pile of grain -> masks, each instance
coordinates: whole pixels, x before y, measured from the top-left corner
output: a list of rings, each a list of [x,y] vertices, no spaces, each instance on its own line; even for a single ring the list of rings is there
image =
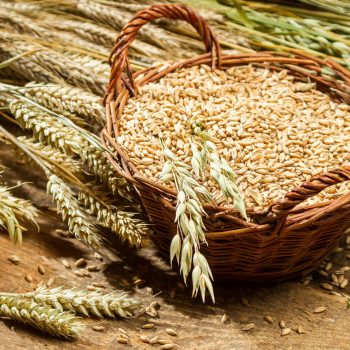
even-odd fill
[[[165,144],[183,161],[190,165],[191,156],[190,139],[193,134],[193,122],[200,122],[216,145],[219,155],[227,160],[237,176],[237,183],[244,194],[247,207],[264,208],[293,188],[313,176],[350,163],[350,106],[332,101],[328,95],[314,89],[314,84],[298,82],[285,71],[277,72],[250,66],[234,67],[225,71],[217,70],[211,71],[207,65],[180,70],[167,75],[159,81],[140,88],[139,96],[130,99],[124,109],[117,139],[141,173],[147,177],[158,181],[164,162],[160,140],[164,140]],[[349,190],[350,185],[345,183],[330,188],[308,201],[309,203],[332,199]],[[213,179],[208,176],[200,180],[214,195],[214,199],[220,204],[226,203]]]

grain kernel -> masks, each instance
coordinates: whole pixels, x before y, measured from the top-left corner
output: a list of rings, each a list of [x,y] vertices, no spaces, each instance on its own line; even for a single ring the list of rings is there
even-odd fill
[[[322,306],[320,307],[319,307],[315,309],[314,310],[313,312],[317,314],[320,313],[321,313],[327,310],[327,307]]]
[[[177,332],[174,330],[170,328],[167,328],[166,331],[169,335],[173,336],[177,336]]]
[[[274,322],[271,316],[266,315],[265,317],[264,315],[264,320],[270,324],[274,324],[272,323]]]
[[[248,324],[242,327],[243,332],[244,331],[248,331],[252,330],[255,326],[255,324],[253,323],[249,323],[251,324]]]
[[[286,336],[290,334],[291,332],[291,328],[284,328],[283,330],[282,328],[281,335],[282,336]]]

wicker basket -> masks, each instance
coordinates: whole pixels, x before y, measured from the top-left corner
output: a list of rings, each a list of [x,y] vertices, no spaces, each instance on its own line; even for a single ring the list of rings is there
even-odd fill
[[[111,70],[110,82],[105,99],[107,118],[107,124],[101,134],[103,143],[115,149],[115,157],[109,155],[109,159],[115,168],[117,173],[137,188],[149,220],[153,226],[155,234],[155,243],[168,257],[171,238],[178,232],[174,223],[176,193],[167,187],[141,176],[135,167],[115,141],[123,108],[130,97],[137,95],[137,87],[155,81],[179,68],[205,64],[223,69],[239,65],[250,64],[278,71],[286,69],[300,81],[312,81],[316,83],[317,88],[330,95],[335,100],[350,103],[350,73],[337,63],[317,58],[295,51],[293,56],[270,52],[236,55],[222,55],[218,41],[204,19],[191,9],[181,5],[156,5],[138,13],[124,28],[117,39],[110,58]],[[286,194],[284,199],[276,201],[268,209],[259,211],[247,210],[252,222],[247,222],[241,219],[237,211],[229,208],[209,205],[204,206],[208,216],[204,218],[208,246],[202,245],[201,252],[206,256],[216,280],[280,281],[309,273],[334,248],[342,234],[350,225],[350,193],[329,202],[306,206],[296,206],[328,187],[350,179],[350,167],[345,167],[313,178]],[[147,22],[161,17],[185,20],[195,28],[203,40],[208,53],[170,65],[153,67],[133,74],[128,59],[128,50],[138,31]],[[328,72],[327,76],[321,75],[325,68]]]

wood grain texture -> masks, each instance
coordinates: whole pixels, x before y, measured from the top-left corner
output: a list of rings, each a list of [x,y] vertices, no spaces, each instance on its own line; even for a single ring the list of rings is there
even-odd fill
[[[24,244],[17,248],[9,241],[5,233],[0,233],[0,290],[10,292],[32,290],[40,281],[47,282],[50,277],[55,276],[54,286],[64,285],[68,287],[84,288],[93,282],[100,282],[106,285],[108,291],[116,290],[129,291],[136,296],[159,301],[161,305],[158,318],[152,319],[146,316],[124,320],[99,320],[95,319],[83,320],[86,328],[81,337],[72,342],[55,339],[7,320],[0,321],[0,349],[47,349],[51,350],[100,349],[159,349],[159,345],[146,345],[139,340],[139,335],[144,334],[152,336],[158,334],[179,344],[179,349],[192,350],[207,350],[304,349],[325,349],[346,350],[350,348],[348,337],[348,321],[349,313],[346,309],[346,298],[331,295],[319,288],[319,279],[306,286],[294,281],[276,285],[232,284],[215,284],[217,304],[204,305],[198,300],[190,299],[190,288],[184,290],[181,285],[181,279],[157,254],[154,249],[145,249],[141,251],[130,250],[115,242],[114,252],[107,251],[103,252],[104,262],[99,262],[80,242],[63,238],[55,234],[55,230],[65,228],[60,219],[51,210],[43,210],[39,216],[40,232],[36,232],[35,228],[24,234]],[[16,189],[16,193],[32,200],[43,209],[51,203],[45,192],[45,183],[38,173],[18,163],[7,146],[0,144],[0,158],[7,167],[3,179],[10,185],[15,185],[19,181],[26,181],[30,178],[32,182]],[[84,256],[90,264],[107,264],[104,272],[91,272],[92,277],[78,277],[70,270],[66,269],[60,261],[62,257],[71,263]],[[299,335],[293,330],[287,337],[281,337],[277,321],[284,319],[288,327],[294,328],[301,325],[307,334]],[[118,344],[119,327],[126,329],[131,337],[131,345]],[[335,269],[350,263],[344,256],[350,253],[345,251],[335,256]],[[6,259],[12,254],[20,256],[22,260],[19,265],[14,265]],[[139,289],[132,284],[135,277],[143,279],[147,282]],[[178,337],[171,337],[164,332],[167,327],[177,329]],[[141,330],[141,326],[149,322],[156,322],[156,328],[149,330]],[[248,332],[244,332],[240,329],[246,324],[252,322],[256,324],[255,328]],[[313,314],[312,310],[319,306],[327,306],[328,310],[321,314]],[[97,324],[105,326],[105,332],[92,331],[92,326]],[[263,320],[264,315],[269,315],[275,320],[272,325]],[[221,317],[226,312],[230,317],[226,324],[221,324]],[[46,273],[42,276],[37,270],[39,263],[45,267]],[[246,297],[251,305],[245,307],[240,301],[242,296]],[[29,283],[23,278],[28,272],[33,278],[33,283]],[[175,298],[170,297],[175,289]],[[151,288],[154,294],[161,293],[152,297]],[[343,291],[349,293],[350,287]]]

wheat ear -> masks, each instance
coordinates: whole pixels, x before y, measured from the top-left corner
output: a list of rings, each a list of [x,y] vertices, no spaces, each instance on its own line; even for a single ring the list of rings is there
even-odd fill
[[[104,198],[100,195],[102,188],[95,185],[89,192],[95,195],[92,195],[86,192],[79,192],[79,198],[80,200],[92,215],[96,215],[98,222],[103,226],[112,230],[123,241],[127,241],[131,247],[134,246],[138,248],[149,245],[151,233],[150,225],[140,218],[140,214],[130,208],[130,205],[120,205],[122,204],[115,205],[111,204],[109,198]]]
[[[58,337],[71,338],[77,336],[81,330],[82,326],[77,317],[71,312],[62,312],[58,310],[38,303],[32,300],[15,296],[9,296],[0,294],[0,315],[3,317],[7,317],[24,324],[29,325],[42,331]]]
[[[22,242],[22,233],[24,229],[20,224],[18,220],[24,221],[28,221],[36,224],[37,210],[30,202],[14,196],[10,193],[8,188],[0,184],[0,226],[6,229],[9,234],[10,239],[19,244]]]
[[[60,121],[64,120],[64,116],[60,116],[60,120],[49,112],[43,110],[36,105],[21,100],[15,99],[10,104],[10,109],[12,113],[21,126],[23,128],[32,130],[35,137],[40,140],[52,145],[53,147],[57,147],[68,154],[78,154],[81,158],[94,172],[107,187],[114,193],[126,198],[130,198],[130,196],[125,179],[115,176],[115,170],[106,156],[106,152],[93,135],[88,137],[89,133],[87,131],[81,132],[76,128],[66,126]]]
[[[105,120],[105,112],[101,102],[101,98],[93,94],[81,89],[62,85],[46,84],[38,84],[33,82],[26,84],[25,88],[19,90],[23,95],[55,112],[62,114],[66,111],[80,116],[90,123],[95,123],[103,127]]]
[[[38,155],[41,159],[46,160],[50,163],[54,165],[58,165],[65,168],[65,170],[73,174],[79,174],[81,171],[81,163],[70,156],[48,145],[46,145],[40,142],[36,142],[34,138],[29,138],[25,136],[21,136],[16,139],[33,153]],[[19,152],[21,156],[25,158],[28,162],[32,162],[32,159],[22,152]]]
[[[54,169],[50,163],[45,159],[40,158],[40,154],[35,154],[23,143],[0,126],[0,130],[6,137],[9,142],[10,142],[28,156],[39,166],[46,176],[48,180],[47,187],[47,192],[50,193],[53,199],[62,215],[63,219],[67,221],[69,227],[69,231],[74,234],[75,237],[83,241],[90,247],[94,249],[99,247],[101,243],[101,238],[93,221],[89,214],[80,206],[79,202],[71,188],[59,177],[53,173]],[[65,169],[61,172],[70,180],[72,179],[80,183],[79,179],[76,178]]]
[[[63,55],[58,52],[38,44],[20,42],[18,36],[7,33],[0,33],[0,37],[2,36],[5,42],[1,44],[1,50],[11,57],[27,51],[35,51],[30,57],[26,57],[26,60],[36,64],[50,72],[55,77],[54,80],[57,81],[63,80],[67,83],[85,88],[97,94],[103,94],[107,82],[106,78],[101,77],[95,74],[91,71],[68,59]],[[37,81],[38,77],[31,80]],[[53,82],[51,79],[49,82]]]
[[[64,220],[68,221],[69,231],[73,233],[77,239],[83,240],[87,245],[94,249],[99,248],[101,244],[101,240],[100,236],[97,232],[97,229],[87,214],[81,208],[78,201],[70,187],[64,183],[61,179],[52,173],[46,172],[48,177],[47,190],[51,195],[58,208],[61,213]]]
[[[32,299],[36,302],[45,304],[60,311],[69,311],[80,314],[80,315],[90,317],[91,315],[96,316],[101,318],[105,317],[109,317],[113,318],[119,316],[124,318],[132,316],[139,311],[141,311],[142,305],[142,301],[136,298],[129,297],[127,293],[122,293],[118,294],[115,292],[105,294],[95,291],[89,291],[85,290],[81,291],[73,289],[65,289],[62,287],[52,289],[48,289],[45,287],[41,287],[33,292],[23,294],[23,297]]]

